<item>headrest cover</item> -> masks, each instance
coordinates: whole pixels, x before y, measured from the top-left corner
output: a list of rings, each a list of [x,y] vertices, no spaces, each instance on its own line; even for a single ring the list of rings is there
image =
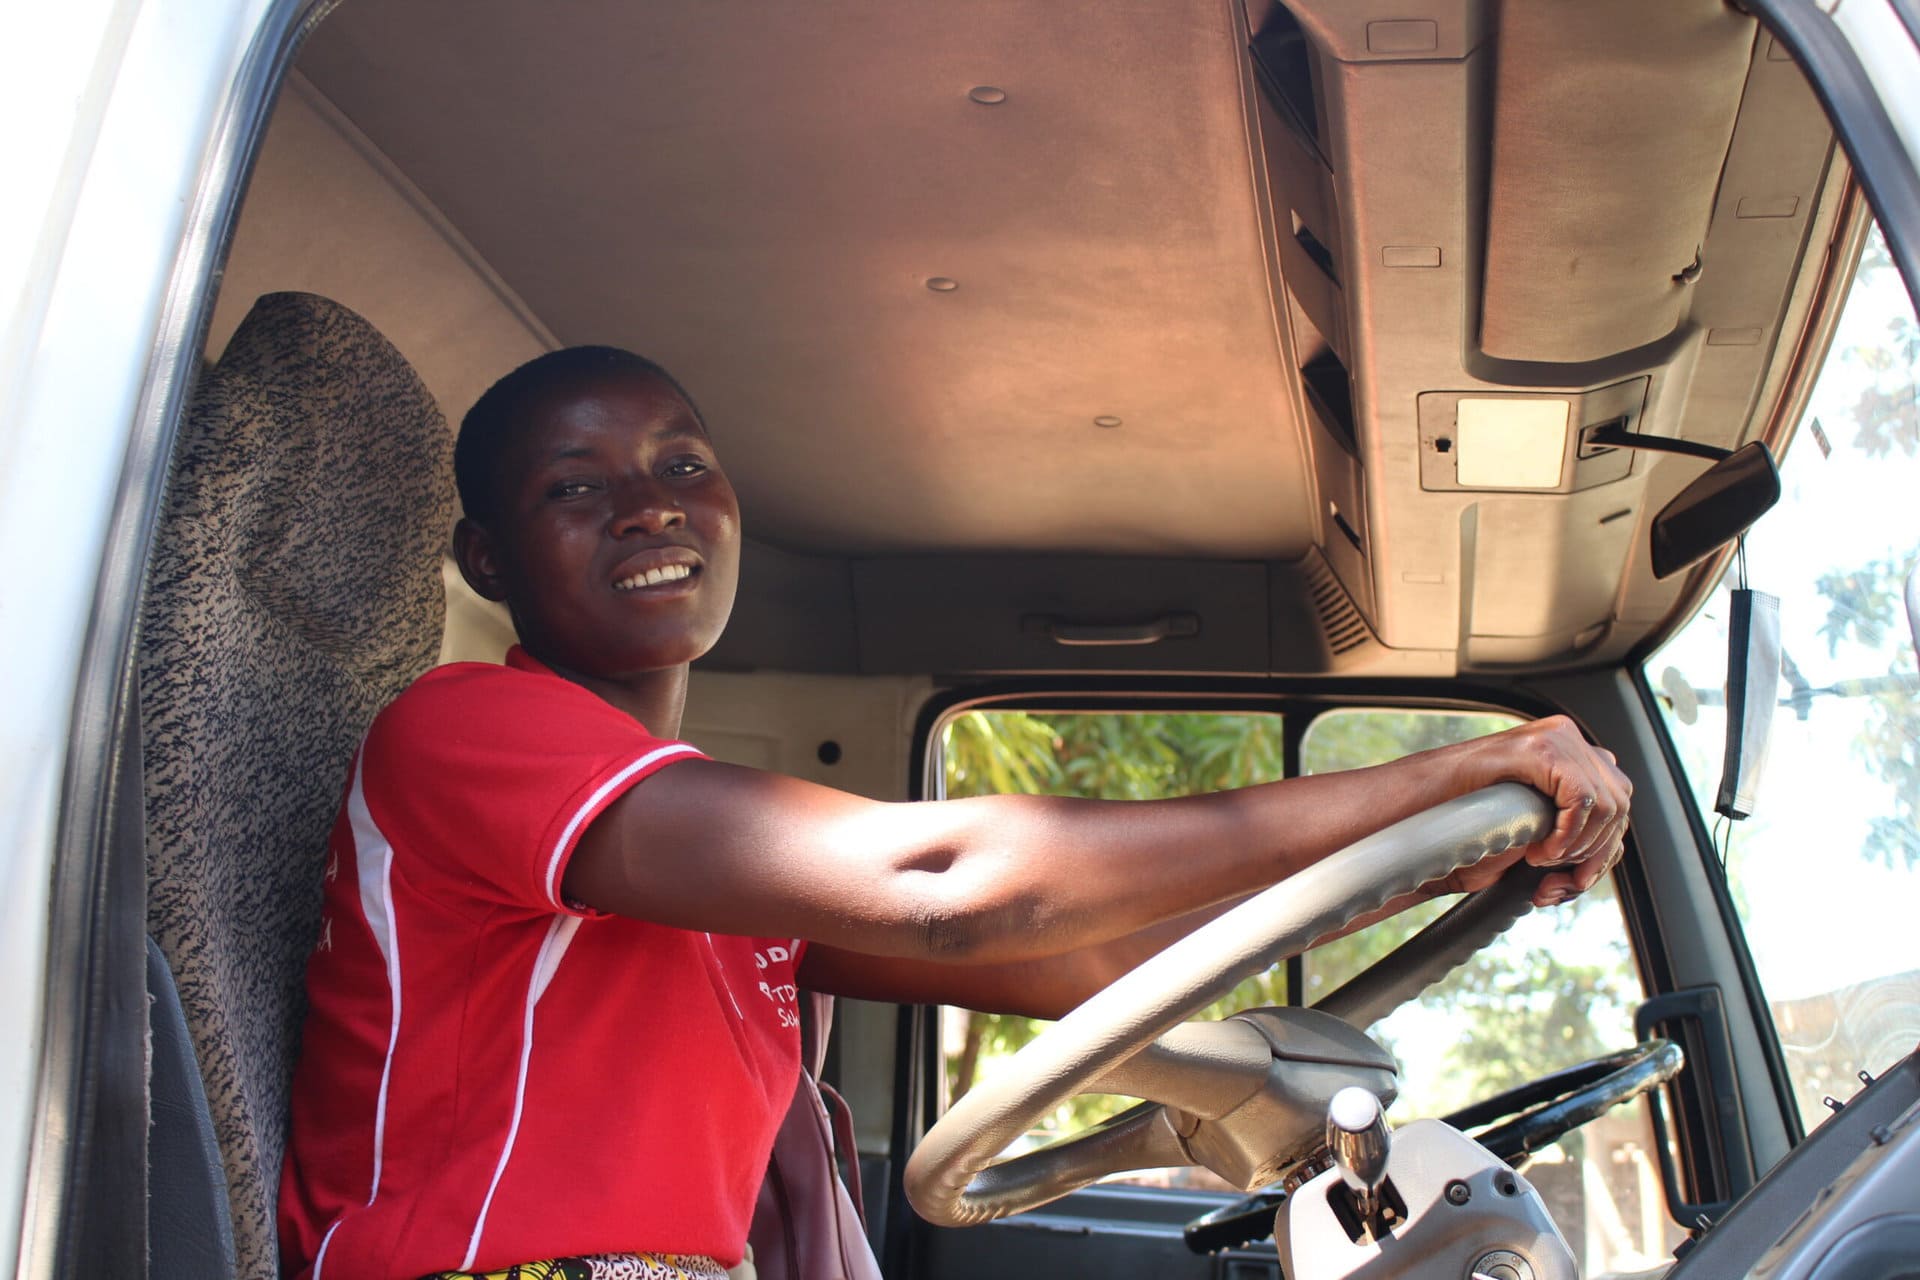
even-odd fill
[[[298,1040],[305,962],[317,939],[328,832],[353,752],[375,713],[436,659],[445,619],[439,565],[454,511],[449,432],[434,399],[397,351],[358,315],[321,297],[283,292],[260,299],[218,363],[204,372],[174,450],[172,482],[154,540],[139,652],[148,850],[148,924],[176,980],[222,1155],[240,1275],[269,1278],[279,1274],[273,1208],[287,1128],[288,1092]]]
[[[222,564],[257,607],[363,678],[391,669],[412,644],[372,620],[382,609],[438,607],[437,565],[451,528],[450,437],[435,399],[399,352],[359,314],[320,296],[288,292],[263,296],[241,324],[220,360],[201,380],[173,479],[170,519],[194,525],[205,560]]]

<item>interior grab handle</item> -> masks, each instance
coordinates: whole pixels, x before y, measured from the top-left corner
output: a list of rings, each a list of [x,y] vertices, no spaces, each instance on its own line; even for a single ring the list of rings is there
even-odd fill
[[[1031,614],[1021,618],[1022,632],[1044,636],[1057,644],[1070,647],[1138,646],[1154,644],[1169,638],[1197,636],[1200,632],[1200,620],[1196,614],[1188,612],[1171,612],[1138,622],[1105,623],[1077,622],[1049,615]]]

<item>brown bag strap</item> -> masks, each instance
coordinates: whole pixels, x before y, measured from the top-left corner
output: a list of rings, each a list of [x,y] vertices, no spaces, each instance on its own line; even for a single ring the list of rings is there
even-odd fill
[[[817,1086],[825,1104],[832,1130],[834,1152],[840,1159],[842,1176],[863,1231],[867,1229],[859,1158],[850,1107],[836,1089],[822,1081],[817,1081]]]
[[[832,995],[802,990],[799,1004],[801,1041],[801,1069],[818,1080],[824,1065],[827,1045],[832,1025],[834,1002]]]

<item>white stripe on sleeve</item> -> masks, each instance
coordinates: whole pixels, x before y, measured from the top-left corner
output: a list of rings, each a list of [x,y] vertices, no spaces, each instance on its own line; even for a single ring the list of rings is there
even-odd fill
[[[328,1248],[335,1233],[341,1224],[341,1219],[336,1218],[325,1234],[317,1253],[311,1274],[310,1280],[320,1280]]]
[[[628,764],[594,791],[570,819],[551,853],[545,881],[546,894],[556,910],[567,910],[558,895],[557,879],[561,858],[571,846],[581,826],[596,812],[610,794],[628,782],[636,774],[669,757],[701,754],[698,749],[687,743],[671,743],[655,749]]]

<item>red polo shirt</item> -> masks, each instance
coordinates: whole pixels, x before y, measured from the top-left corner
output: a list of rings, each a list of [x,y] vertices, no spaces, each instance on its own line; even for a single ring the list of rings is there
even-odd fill
[[[330,841],[322,932],[307,975],[309,1008],[292,1096],[292,1129],[280,1195],[279,1230],[287,1274],[298,1277],[415,1277],[439,1269],[486,1270],[553,1256],[650,1251],[709,1255],[730,1264],[740,1259],[755,1195],[799,1065],[794,979],[801,943],[683,931],[564,903],[559,886],[581,831],[628,787],[698,750],[650,736],[639,723],[515,649],[504,667],[466,662],[425,674],[376,719],[359,751]]]

